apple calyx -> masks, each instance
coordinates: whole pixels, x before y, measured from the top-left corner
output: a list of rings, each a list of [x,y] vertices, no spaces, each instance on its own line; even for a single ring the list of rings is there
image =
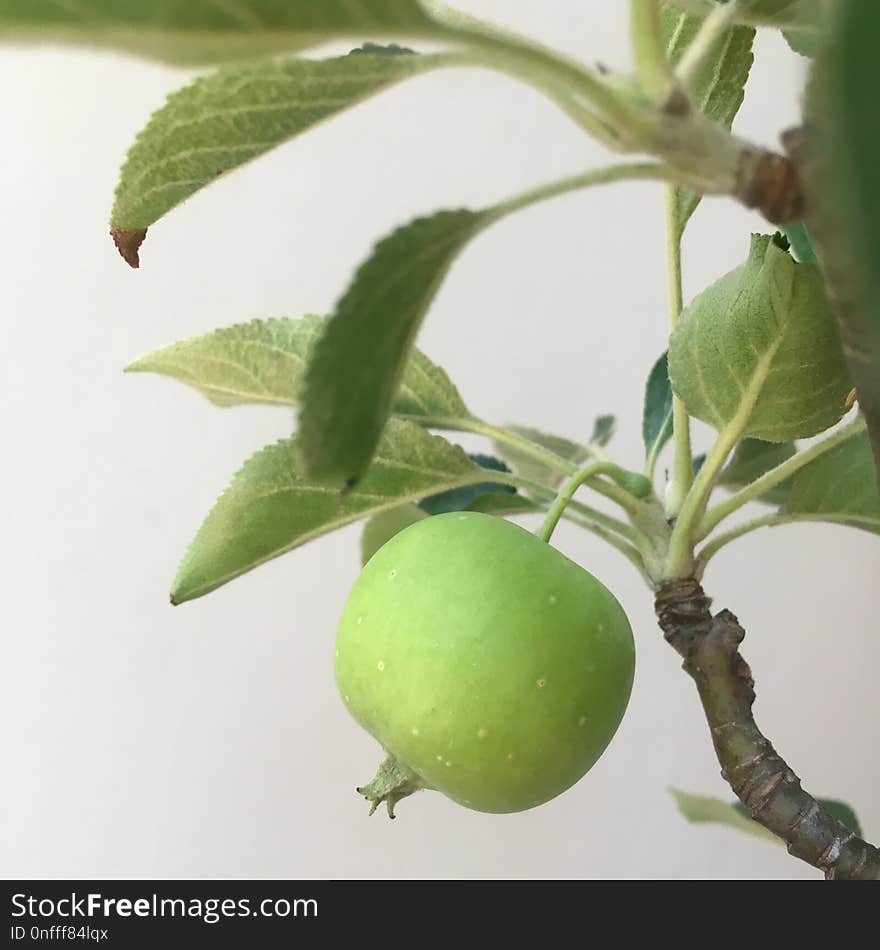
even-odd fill
[[[417,774],[400,761],[392,754],[388,754],[385,760],[381,763],[375,776],[369,783],[355,790],[371,802],[370,815],[374,814],[380,804],[384,802],[390,819],[396,818],[394,811],[396,804],[402,799],[420,790],[429,788]]]

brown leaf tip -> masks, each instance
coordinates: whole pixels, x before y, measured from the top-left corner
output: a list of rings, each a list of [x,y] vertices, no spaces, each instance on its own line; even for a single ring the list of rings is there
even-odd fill
[[[114,227],[110,229],[110,234],[117,249],[124,260],[134,269],[139,268],[139,250],[147,234],[147,228],[137,229],[123,229]]]

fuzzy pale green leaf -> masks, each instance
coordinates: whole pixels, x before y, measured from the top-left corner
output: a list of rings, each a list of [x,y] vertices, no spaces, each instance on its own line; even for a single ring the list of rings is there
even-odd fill
[[[816,265],[798,264],[769,237],[754,235],[748,260],[704,291],[685,310],[671,340],[669,356],[670,379],[674,390],[691,414],[720,430],[733,425],[736,434],[778,443],[813,436],[835,424],[843,416],[851,382],[843,353],[836,321],[825,295],[822,276]]]
[[[688,793],[671,787],[669,790],[673,796],[680,812],[688,822],[702,824],[720,824],[760,838],[778,843],[778,838],[749,817],[740,813],[733,804],[717,798]]]
[[[722,472],[718,484],[732,490],[739,490],[756,480],[767,472],[794,456],[796,451],[795,445],[791,442],[779,443],[766,442],[758,439],[744,439],[738,445],[731,459]],[[786,480],[761,496],[760,500],[770,504],[778,505],[783,503],[790,489],[791,481]]]
[[[111,217],[111,227],[117,231],[144,229],[223,174],[250,161],[397,82],[426,71],[459,62],[458,55],[383,55],[380,51],[320,60],[297,59],[271,60],[220,69],[172,93],[163,107],[155,112],[134,143],[121,170]]]
[[[314,477],[341,485],[355,483],[365,471],[395,401],[403,371],[419,327],[451,263],[471,238],[493,219],[492,212],[443,211],[405,225],[380,242],[356,274],[315,347],[307,371],[300,425],[304,463]]]
[[[310,540],[349,523],[441,491],[483,480],[486,473],[472,462],[461,448],[429,433],[416,424],[392,418],[388,424],[369,469],[358,486],[344,493],[317,482],[304,475],[297,438],[284,439],[259,451],[247,461],[205,519],[184,556],[173,585],[172,602],[179,603],[202,596],[246,572]]]
[[[668,373],[668,355],[665,351],[652,368],[647,381],[644,400],[642,430],[649,470],[653,470],[653,464],[662,448],[672,436],[673,428],[673,396]]]
[[[231,2],[216,0],[0,0],[0,42],[55,42],[111,48],[180,65],[212,63],[305,48],[337,36],[394,35],[421,36],[441,35],[441,29],[431,21],[417,0],[235,0]]]
[[[326,326],[327,318],[311,315],[300,318],[278,318],[251,321],[183,340],[145,355],[125,368],[127,372],[152,372],[176,379],[194,388],[216,405],[223,407],[251,404],[299,406],[304,374],[314,346]],[[402,415],[467,417],[469,413],[456,388],[445,372],[416,348],[410,352],[394,404],[394,411]]]
[[[693,78],[688,91],[692,100],[703,113],[715,122],[729,129],[744,99],[744,91],[753,61],[752,47],[755,33],[754,29],[744,26],[733,26],[722,34],[702,67]],[[692,16],[665,3],[661,14],[668,55],[674,65],[679,62],[696,35],[703,21],[701,16]],[[701,200],[700,196],[678,187],[675,191],[674,209],[677,232],[679,236],[684,232],[687,223]]]
[[[829,14],[833,12],[828,0],[800,0],[787,8],[780,17],[782,33],[792,50],[806,57],[816,57],[833,29]],[[838,0],[833,0],[835,6]]]
[[[880,57],[877,52],[877,41],[880,36],[880,3],[870,0],[840,0],[836,27],[817,60],[807,96],[807,119],[814,132],[813,156],[805,171],[815,207],[810,229],[832,287],[850,366],[868,425],[880,475],[880,173],[880,124],[877,93],[880,86]]]
[[[880,493],[875,476],[871,445],[867,432],[861,432],[809,463],[794,476],[790,490],[781,510],[783,514],[849,525],[880,534]]]

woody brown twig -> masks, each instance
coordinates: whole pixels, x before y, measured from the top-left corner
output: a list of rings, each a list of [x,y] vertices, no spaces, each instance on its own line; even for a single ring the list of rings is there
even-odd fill
[[[799,779],[758,728],[752,710],[755,696],[752,672],[738,650],[745,633],[733,614],[725,610],[712,617],[709,599],[697,581],[689,579],[666,582],[657,593],[655,604],[658,620],[668,642],[684,659],[683,668],[695,680],[723,776],[754,820],[781,838],[792,854],[824,872],[827,879],[880,880],[880,850],[857,836],[801,787]]]

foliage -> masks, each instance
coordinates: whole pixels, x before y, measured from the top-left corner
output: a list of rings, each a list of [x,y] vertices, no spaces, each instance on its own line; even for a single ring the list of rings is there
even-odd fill
[[[400,82],[437,69],[476,65],[500,71],[536,89],[587,133],[616,152],[648,155],[649,160],[592,169],[483,207],[422,212],[381,239],[359,267],[330,315],[254,320],[176,342],[139,358],[126,369],[176,378],[222,408],[256,404],[297,409],[297,432],[257,451],[241,467],[196,532],[172,584],[172,603],[192,600],[321,535],[362,520],[361,557],[365,565],[393,536],[442,512],[465,511],[498,517],[546,515],[539,539],[548,540],[561,516],[594,533],[629,558],[652,590],[693,581],[715,550],[766,524],[824,520],[880,534],[880,500],[875,463],[880,457],[880,134],[874,99],[880,71],[872,40],[880,33],[880,5],[850,0],[730,0],[631,0],[631,30],[636,74],[614,76],[432,2],[413,0],[256,0],[135,3],[131,0],[0,0],[0,40],[22,42],[53,40],[123,50],[173,63],[215,65],[170,96],[137,136],[119,173],[110,230],[123,258],[136,267],[146,230],[218,178]],[[666,183],[673,330],[667,350],[648,373],[641,424],[646,457],[631,470],[608,456],[616,417],[602,414],[575,439],[516,424],[500,427],[475,416],[445,372],[414,346],[443,280],[461,253],[490,225],[535,203],[579,189],[635,178]],[[753,63],[756,29],[780,29],[795,52],[814,58],[806,106],[813,140],[792,160],[765,151],[731,133]],[[754,234],[747,258],[681,308],[682,235],[705,194],[725,195],[759,208],[798,208],[775,234]],[[690,821],[722,823],[764,837],[768,833],[742,809],[719,800],[674,792],[680,809]],[[467,453],[434,431],[469,432],[490,440],[498,457]],[[753,500],[775,506],[774,512],[715,535],[715,529]],[[300,52],[335,37],[363,43],[346,56],[306,58]],[[696,455],[690,442],[692,417],[715,428],[716,440]],[[854,832],[861,832],[849,807],[829,800],[821,805]],[[422,39],[443,47],[424,55],[405,45]],[[672,448],[674,477],[657,462]],[[784,189],[799,189],[795,202],[774,201]],[[592,491],[593,505],[574,497],[582,486]],[[715,489],[727,489],[725,500],[712,505]]]

